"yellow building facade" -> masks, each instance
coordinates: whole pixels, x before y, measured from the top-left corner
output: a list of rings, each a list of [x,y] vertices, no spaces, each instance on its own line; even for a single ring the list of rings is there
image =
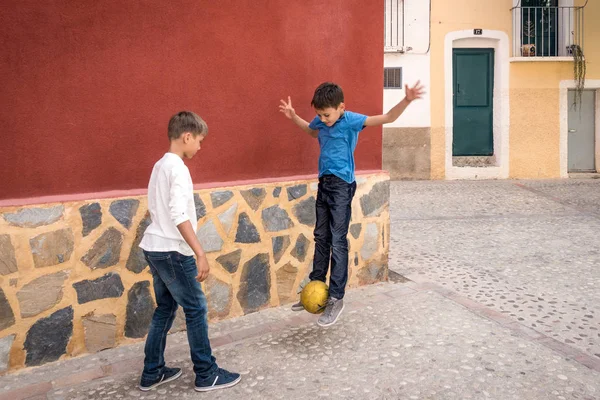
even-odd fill
[[[414,0],[386,0],[386,19],[394,9],[402,16],[400,33],[405,46],[386,51],[386,66],[401,66],[404,71],[404,83],[410,84],[421,77],[423,67],[410,69],[414,59],[429,66],[428,96],[415,109],[419,115],[425,115],[423,108],[429,106],[429,120],[417,125],[413,116],[405,117],[406,126],[395,126],[384,128],[384,168],[389,169],[392,179],[527,179],[566,178],[573,172],[595,172],[600,160],[600,26],[600,2],[592,0],[431,0],[429,11],[429,39],[427,52],[421,51],[421,62],[412,47],[426,48],[426,43],[414,45],[419,39],[411,39],[412,32],[421,28],[419,38],[425,37],[424,17],[419,25],[410,23],[425,14],[427,3]],[[414,149],[392,148],[399,140],[415,134],[418,125],[420,151],[429,146],[430,159],[419,158],[413,165],[397,161]],[[579,94],[574,68],[583,68],[583,61],[586,69],[583,91]],[[388,90],[383,104],[386,109],[404,94],[400,89],[392,99]],[[580,49],[584,59],[575,57]]]
[[[432,128],[431,136],[432,178],[487,177],[478,170],[493,169],[488,177],[501,178],[555,178],[567,176],[568,134],[568,89],[575,87],[573,59],[569,56],[552,56],[526,57],[518,53],[520,40],[518,27],[513,26],[518,22],[519,3],[512,0],[466,0],[450,2],[443,0],[434,0],[432,8],[431,56]],[[448,114],[453,112],[449,104],[452,100],[451,92],[449,52],[457,48],[489,48],[495,49],[494,100],[494,130],[496,166],[491,168],[454,166],[448,152],[452,120]],[[586,88],[600,90],[600,27],[592,21],[600,21],[600,2],[588,2],[584,9],[556,8],[557,13],[570,11],[573,18],[579,12],[583,12],[584,24],[580,26],[583,36],[583,49],[586,65]],[[538,9],[524,7],[520,13],[535,13]],[[585,2],[580,1],[573,6],[582,8]]]

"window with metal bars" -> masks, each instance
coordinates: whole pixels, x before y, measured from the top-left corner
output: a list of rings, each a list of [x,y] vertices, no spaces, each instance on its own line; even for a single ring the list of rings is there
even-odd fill
[[[404,0],[385,0],[384,19],[384,51],[396,52],[404,47],[404,40],[403,36],[404,32]]]
[[[394,89],[403,87],[402,80],[402,67],[394,67],[392,68],[384,68],[384,89]]]

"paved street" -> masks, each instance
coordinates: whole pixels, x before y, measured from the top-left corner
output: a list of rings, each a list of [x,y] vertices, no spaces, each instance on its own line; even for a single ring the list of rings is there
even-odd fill
[[[397,272],[411,279],[432,281],[502,313],[527,326],[600,359],[600,181],[592,180],[573,181],[525,182],[492,181],[488,182],[437,182],[405,183],[394,185],[392,191],[392,230],[390,266]]]
[[[292,313],[286,306],[211,325],[211,335],[220,366],[241,372],[244,380],[235,388],[204,394],[194,392],[185,332],[169,336],[168,364],[183,366],[185,376],[146,394],[136,390],[141,365],[143,344],[126,346],[0,378],[0,399],[218,399],[477,399],[600,399],[600,208],[600,181],[583,179],[558,181],[400,182],[391,184],[391,215],[390,282],[349,291],[345,313],[337,324],[324,330],[315,324],[316,317],[307,313]]]

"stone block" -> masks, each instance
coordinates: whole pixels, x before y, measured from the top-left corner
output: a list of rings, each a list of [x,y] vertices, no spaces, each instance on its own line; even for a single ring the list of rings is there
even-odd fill
[[[18,271],[15,254],[15,251],[11,241],[10,235],[4,234],[0,234],[0,275],[7,275]]]
[[[128,229],[131,227],[132,221],[134,217],[137,212],[139,205],[139,200],[135,199],[124,199],[122,200],[116,200],[111,203],[109,207],[109,211],[118,222],[123,226]]]
[[[68,276],[66,272],[62,271],[57,273],[46,275],[38,278],[24,285],[17,293],[21,315],[22,319],[34,316],[53,307],[61,301],[63,296],[63,285]]]
[[[253,211],[258,210],[263,201],[266,196],[266,191],[262,188],[254,188],[252,189],[240,191],[240,193],[245,200]]]
[[[270,292],[271,282],[269,258],[269,254],[259,254],[244,264],[237,298],[244,311],[245,314],[257,311],[261,308],[268,305],[270,298]]]
[[[246,213],[240,213],[238,220],[238,229],[236,234],[235,243],[259,243],[261,240],[259,232]]]
[[[280,195],[282,189],[281,187],[277,187],[275,188],[274,188],[273,192],[273,196],[274,198],[278,198]]]
[[[216,192],[212,192],[211,195],[211,201],[213,208],[216,208],[224,204],[228,201],[233,197],[233,192],[231,191],[218,191]]]
[[[74,238],[72,230],[69,228],[41,234],[36,236],[30,240],[30,245],[33,257],[35,267],[38,268],[56,265],[63,263],[69,260],[73,252],[74,244]]]
[[[355,223],[357,224],[352,224],[349,229],[350,232],[352,236],[356,239],[359,237],[362,229],[362,225],[359,223]]]
[[[287,188],[288,200],[291,201],[302,197],[303,196],[307,193],[307,185],[305,184],[302,184],[293,186]]]
[[[271,232],[275,232],[288,229],[294,226],[286,211],[276,205],[265,209],[262,212],[262,219],[263,225],[266,231]]]
[[[147,211],[144,217],[138,226],[135,238],[131,248],[129,256],[126,264],[126,268],[131,271],[135,273],[140,273],[146,268],[147,264],[142,250],[139,246],[146,228],[150,225],[151,221],[150,215]]]
[[[102,350],[115,347],[116,343],[116,316],[113,314],[108,314],[96,315],[92,314],[87,316],[83,317],[83,321],[86,349],[91,353],[95,353]]]
[[[278,269],[276,273],[277,281],[277,288],[279,299],[281,304],[284,304],[296,298],[296,294],[292,293],[292,291],[298,273],[298,269],[291,264],[287,263],[282,267]]]
[[[92,248],[81,258],[82,262],[93,270],[99,268],[106,268],[115,265],[119,262],[121,249],[123,241],[123,234],[115,228],[109,227],[94,244]]]
[[[389,181],[385,181],[383,182],[379,182],[374,185],[368,194],[364,195],[360,198],[360,201],[362,212],[365,217],[378,216],[389,202],[389,197],[390,193],[389,188]]]
[[[220,223],[228,236],[230,232],[233,225],[233,222],[237,212],[238,205],[239,204],[235,203],[224,212],[218,215],[220,216],[218,216]]]
[[[300,223],[311,227],[315,225],[316,221],[316,200],[314,196],[307,199],[300,202],[293,207],[293,213],[296,217]]]
[[[284,236],[278,236],[272,238],[272,243],[274,258],[274,263],[278,263],[290,244],[290,238],[289,234]]]
[[[306,255],[310,242],[303,234],[300,234],[297,239],[295,246],[291,253],[291,255],[297,259],[302,262],[305,260]]]
[[[26,366],[37,366],[49,362],[58,360],[62,355],[66,353],[66,347],[72,335],[73,329],[73,309],[70,305],[69,307],[59,310],[47,317],[40,319],[34,323],[28,332],[24,344],[24,348],[26,351]]]
[[[196,215],[198,220],[202,218],[206,215],[206,208],[204,203],[200,197],[198,193],[194,193],[194,204],[195,202]]]
[[[148,332],[149,328],[155,308],[154,302],[150,292],[150,281],[142,281],[134,284],[128,292],[128,302],[126,310],[125,336],[131,338],[143,338]]]
[[[5,295],[4,291],[0,287],[0,331],[14,325],[15,321],[14,314],[9,302]]]
[[[223,318],[229,315],[233,294],[233,290],[230,284],[224,282],[211,276],[205,281],[205,289],[207,292],[209,312],[207,316],[211,319],[216,318]]]
[[[82,304],[93,301],[106,298],[118,298],[124,293],[124,287],[120,275],[116,273],[109,273],[101,277],[93,280],[85,280],[72,284],[77,293],[78,304]]]
[[[365,230],[364,237],[364,241],[363,245],[361,249],[361,255],[362,259],[366,261],[371,258],[378,248],[378,228],[376,223],[368,223]]]
[[[207,253],[218,251],[220,251],[223,245],[224,241],[220,236],[215,226],[213,221],[208,221],[198,229],[197,233],[197,237],[201,244],[204,251]]]
[[[0,338],[0,372],[6,371],[9,366],[10,356],[10,352],[16,335],[15,334]]]
[[[237,271],[240,262],[242,250],[238,249],[230,253],[217,257],[216,261],[223,266],[224,269],[233,274]]]
[[[82,234],[84,237],[88,235],[102,223],[102,212],[101,207],[99,203],[95,202],[96,203],[87,204],[78,208],[82,219]]]
[[[16,212],[3,214],[4,219],[11,225],[26,228],[33,228],[41,226],[49,225],[59,220],[64,214],[64,205],[59,205],[48,208],[23,208]]]

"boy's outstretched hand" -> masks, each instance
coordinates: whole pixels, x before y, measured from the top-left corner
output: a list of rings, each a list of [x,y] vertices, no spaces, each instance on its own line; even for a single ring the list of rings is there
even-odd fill
[[[293,119],[293,118],[296,114],[294,109],[292,106],[292,104],[290,96],[288,96],[288,100],[287,104],[284,100],[280,100],[282,104],[280,106],[279,104],[280,112],[282,112],[289,119]]]
[[[405,85],[405,96],[407,100],[412,102],[412,101],[417,99],[421,99],[425,92],[424,91],[424,86],[420,84],[420,81],[417,81],[415,85],[411,88],[408,87],[408,85]]]

